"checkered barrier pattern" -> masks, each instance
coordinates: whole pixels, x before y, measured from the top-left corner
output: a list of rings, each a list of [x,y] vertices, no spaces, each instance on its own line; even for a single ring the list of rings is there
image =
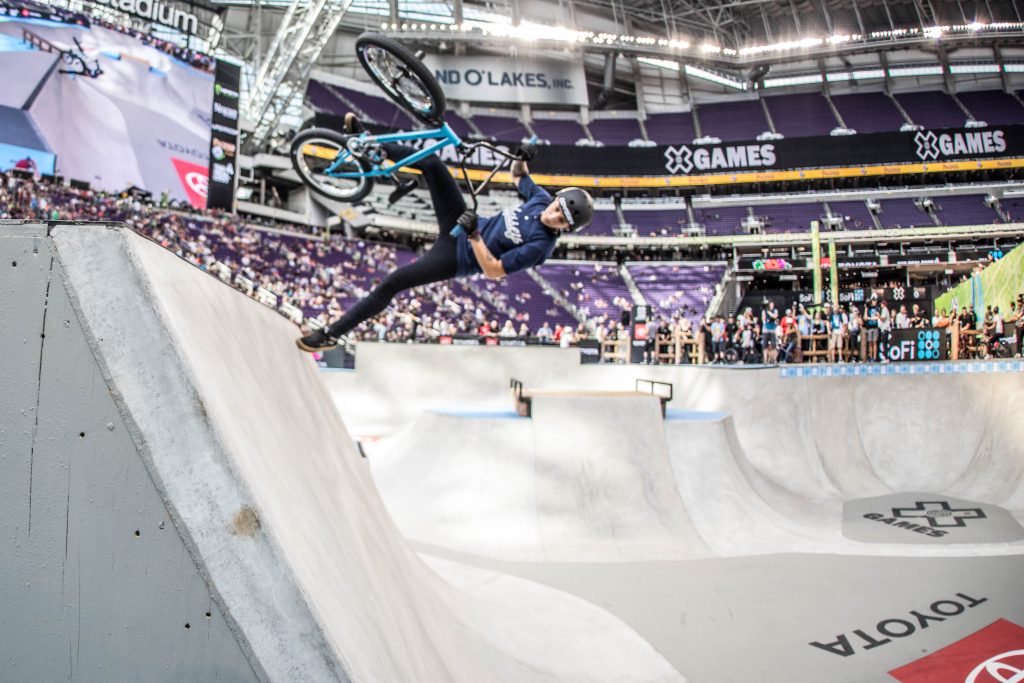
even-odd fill
[[[780,368],[780,377],[785,378],[865,376],[911,375],[966,374],[997,372],[1017,372],[1024,371],[1024,360],[1020,359],[1005,360],[945,362],[931,362],[880,364],[846,364],[836,365],[786,366]]]

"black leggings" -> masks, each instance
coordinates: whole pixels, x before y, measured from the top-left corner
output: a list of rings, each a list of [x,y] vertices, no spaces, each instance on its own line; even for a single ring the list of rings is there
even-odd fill
[[[436,155],[431,155],[411,166],[421,171],[429,189],[439,229],[439,236],[434,245],[417,260],[392,272],[369,294],[357,303],[342,317],[329,326],[329,334],[336,337],[346,334],[363,322],[383,312],[399,292],[419,286],[454,278],[457,270],[457,240],[449,234],[460,215],[466,210],[467,206],[461,191],[445,165]],[[414,148],[393,144],[384,144],[390,159],[399,159],[415,152]]]

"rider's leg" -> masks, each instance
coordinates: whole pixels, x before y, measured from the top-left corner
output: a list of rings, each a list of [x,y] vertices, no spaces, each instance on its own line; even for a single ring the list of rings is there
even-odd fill
[[[446,166],[437,155],[433,154],[411,165],[415,169],[421,171],[431,194],[431,198],[441,235],[447,235],[456,224],[457,219],[466,210],[467,206],[462,192]],[[399,160],[417,152],[414,148],[392,143],[385,143],[383,146],[391,160]]]
[[[426,284],[450,279],[455,276],[457,267],[456,244],[453,239],[439,239],[425,254],[415,261],[392,272],[368,295],[354,305],[347,313],[328,328],[328,334],[335,338],[343,336],[364,321],[382,312],[399,292]]]

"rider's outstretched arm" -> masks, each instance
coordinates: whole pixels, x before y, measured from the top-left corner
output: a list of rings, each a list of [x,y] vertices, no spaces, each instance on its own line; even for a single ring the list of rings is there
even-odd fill
[[[529,171],[526,162],[521,160],[514,160],[510,167],[510,173],[514,185],[521,191],[520,185],[523,178],[529,175]]]
[[[501,260],[493,255],[482,238],[479,232],[474,232],[469,238],[469,242],[479,264],[485,276],[490,279],[499,279],[505,276],[506,272]]]

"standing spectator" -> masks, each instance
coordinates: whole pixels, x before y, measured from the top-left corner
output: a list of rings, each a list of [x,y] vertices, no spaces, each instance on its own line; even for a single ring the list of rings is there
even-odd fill
[[[864,356],[862,351],[864,322],[857,306],[851,304],[851,310],[849,316],[849,337],[850,359],[853,362],[860,362]]]
[[[794,356],[795,352],[799,346],[800,338],[800,334],[797,322],[792,313],[792,309],[787,309],[783,317],[780,322],[780,328],[784,346],[783,347],[780,362],[785,363],[795,362]]]
[[[726,335],[726,329],[724,321],[720,315],[711,324],[712,353],[713,357],[712,363],[716,364],[721,362],[724,358]]]
[[[912,306],[910,321],[910,326],[913,328],[924,328],[928,326],[928,320],[924,315],[919,305],[915,303]]]
[[[742,362],[745,364],[756,363],[755,339],[753,322],[748,324],[744,324],[740,333],[740,344],[742,351]]]
[[[848,333],[849,320],[841,305],[836,304],[830,313],[828,321],[830,329],[828,348],[828,363],[843,362],[843,349],[844,341]]]
[[[708,355],[711,348],[713,336],[712,325],[710,318],[705,314],[701,321],[698,333],[698,356],[700,365],[714,360]]]
[[[574,339],[572,327],[568,325],[562,327],[559,343],[560,347],[564,349],[569,348],[574,343]]]
[[[880,309],[874,296],[872,297],[866,308],[866,316],[864,322],[864,333],[866,344],[866,351],[864,356],[864,360],[869,361],[877,361],[878,357]]]
[[[764,355],[764,362],[770,364],[774,364],[778,362],[778,342],[777,331],[779,318],[778,311],[771,300],[765,300],[765,307],[761,311],[762,327],[762,344]]]
[[[897,314],[895,324],[896,329],[901,330],[909,329],[911,326],[911,319],[908,314],[907,309],[905,305],[901,305]]]

